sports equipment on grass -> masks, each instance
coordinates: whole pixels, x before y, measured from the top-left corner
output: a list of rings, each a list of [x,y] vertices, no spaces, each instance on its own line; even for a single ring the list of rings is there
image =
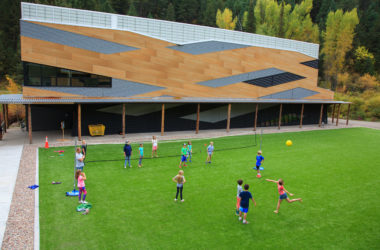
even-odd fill
[[[287,140],[286,142],[286,146],[291,146],[292,145],[292,141],[291,140]]]

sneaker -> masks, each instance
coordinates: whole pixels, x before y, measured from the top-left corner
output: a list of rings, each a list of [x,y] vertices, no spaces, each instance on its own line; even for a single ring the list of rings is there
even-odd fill
[[[210,164],[211,164],[211,161],[207,162]]]
[[[177,200],[175,197],[174,201],[176,202]]]
[[[257,178],[261,178],[261,174],[260,176],[258,173]]]
[[[243,221],[243,224],[249,224],[249,222],[247,221]]]
[[[123,167],[126,168],[126,166]]]
[[[82,200],[79,200],[78,203],[83,203]]]
[[[128,166],[131,168],[132,168],[132,165]]]
[[[242,219],[242,217],[239,217],[239,221],[243,220]]]
[[[182,199],[181,202],[184,202],[186,200]]]
[[[82,201],[83,204],[87,204],[89,202],[85,201]]]

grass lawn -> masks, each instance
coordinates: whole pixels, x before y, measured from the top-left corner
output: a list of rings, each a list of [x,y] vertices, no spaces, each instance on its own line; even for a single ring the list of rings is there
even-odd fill
[[[94,206],[88,216],[75,211],[78,201],[77,197],[65,197],[65,193],[73,188],[74,147],[39,149],[40,205],[40,225],[41,249],[254,249],[272,248],[311,249],[380,249],[380,202],[379,198],[380,182],[380,131],[362,128],[273,134],[264,135],[262,148],[265,159],[261,179],[257,179],[253,168],[257,149],[253,136],[238,136],[213,139],[216,150],[241,147],[245,148],[216,151],[211,165],[205,165],[205,146],[210,140],[193,140],[193,161],[185,171],[187,182],[184,186],[184,203],[173,201],[177,185],[170,179],[178,173],[179,156],[150,159],[151,143],[144,144],[146,158],[141,169],[137,168],[137,160],[133,160],[133,169],[123,169],[123,145],[89,145],[87,161],[92,161],[85,166],[87,199]],[[248,217],[249,225],[243,225],[235,215],[236,191],[236,182],[241,177],[249,185],[257,204],[255,208],[251,202]],[[286,189],[295,194],[294,198],[303,197],[303,203],[296,202],[291,204],[283,202],[279,214],[274,214],[278,198],[277,185],[265,181],[266,178],[274,179],[283,178]],[[159,156],[179,155],[182,141],[168,143],[159,142]],[[58,156],[53,150],[65,149],[64,156]],[[293,140],[293,146],[285,147],[286,139]],[[63,181],[61,185],[52,185],[51,181]],[[136,157],[138,150],[138,145],[132,145]]]

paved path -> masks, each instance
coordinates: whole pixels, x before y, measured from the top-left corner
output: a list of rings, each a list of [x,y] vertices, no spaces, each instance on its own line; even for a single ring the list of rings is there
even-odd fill
[[[2,243],[11,204],[12,194],[13,194],[17,176],[22,152],[24,143],[26,138],[23,134],[18,131],[16,133],[11,132],[11,136],[5,136],[1,142],[0,140],[0,248]]]
[[[67,141],[63,142],[59,141],[61,137],[59,131],[37,132],[33,132],[33,145],[28,145],[28,134],[16,127],[10,128],[0,143],[0,245],[2,249],[33,249],[34,245],[34,212],[35,204],[34,197],[34,192],[26,189],[26,186],[34,184],[36,167],[36,147],[44,147],[45,136],[49,137],[50,146],[74,145],[75,138],[71,137],[67,137]],[[142,141],[150,141],[153,134],[156,135],[160,141],[165,140],[205,138],[252,134],[252,128],[246,129],[232,129],[228,134],[224,129],[214,130],[204,130],[197,134],[192,131],[170,132],[166,132],[164,136],[160,136],[159,133],[146,133],[128,134],[125,139],[118,135],[109,135],[101,137],[93,137],[83,136],[88,144],[102,144],[107,143],[111,144],[122,143],[127,139],[133,142]],[[276,127],[263,127],[263,134],[276,133],[291,132],[345,128],[350,127],[366,127],[380,130],[380,122],[350,121],[349,126],[345,126],[345,120],[341,120],[338,126],[333,125],[330,118],[329,123],[320,128],[316,125],[304,125],[302,129],[297,126],[283,126],[280,130]],[[22,207],[16,205],[21,203],[23,203]],[[258,128],[258,134],[262,129]]]

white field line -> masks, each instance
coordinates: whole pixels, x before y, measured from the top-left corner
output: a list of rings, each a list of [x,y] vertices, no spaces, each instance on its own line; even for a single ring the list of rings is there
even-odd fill
[[[39,189],[38,187],[35,191],[35,207],[34,226],[34,248],[35,250],[39,250],[40,248],[40,233],[39,214]],[[37,147],[36,152],[36,172],[35,181],[36,185],[39,185],[39,153],[38,155],[39,150]]]

